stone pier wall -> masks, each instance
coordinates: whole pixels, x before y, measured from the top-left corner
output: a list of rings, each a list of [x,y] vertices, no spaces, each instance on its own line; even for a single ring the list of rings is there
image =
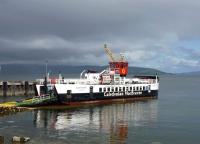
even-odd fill
[[[31,96],[35,94],[34,88],[35,90],[35,84],[34,82],[24,81],[13,82],[7,81],[0,81],[0,96],[25,96],[23,95],[27,96]]]

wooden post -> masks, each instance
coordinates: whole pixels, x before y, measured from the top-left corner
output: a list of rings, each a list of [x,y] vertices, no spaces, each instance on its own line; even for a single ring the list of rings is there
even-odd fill
[[[29,82],[27,81],[25,81],[25,96],[28,96],[29,92]]]
[[[8,88],[7,82],[3,82],[3,96],[6,97],[7,96],[7,92]]]
[[[16,88],[14,81],[11,85],[11,95],[14,96],[15,96],[15,86]]]

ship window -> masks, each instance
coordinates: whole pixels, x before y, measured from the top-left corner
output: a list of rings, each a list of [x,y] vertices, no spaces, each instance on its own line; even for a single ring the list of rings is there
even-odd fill
[[[140,85],[140,90],[142,90],[142,87]]]
[[[106,92],[106,87],[105,88],[104,86],[103,91]]]
[[[118,91],[118,87],[115,87],[115,91],[117,92]]]
[[[132,91],[132,87],[130,87],[130,91]]]
[[[128,91],[128,87],[126,87],[126,91]]]
[[[125,87],[123,87],[123,91],[125,91]]]
[[[133,87],[133,91],[135,91],[135,87]]]
[[[139,87],[136,87],[137,92],[139,89]]]
[[[102,92],[102,88],[99,88],[99,92]]]
[[[110,92],[110,87],[109,88],[108,86],[107,91]]]
[[[143,90],[145,90],[145,86],[143,86]]]
[[[114,92],[114,87],[111,88],[112,92]]]
[[[119,89],[120,93],[122,89],[121,88],[120,86]]]

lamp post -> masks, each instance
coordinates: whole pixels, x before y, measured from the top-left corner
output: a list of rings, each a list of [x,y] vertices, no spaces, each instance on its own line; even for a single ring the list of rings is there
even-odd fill
[[[46,65],[45,72],[47,78],[48,65],[48,60],[46,60]]]

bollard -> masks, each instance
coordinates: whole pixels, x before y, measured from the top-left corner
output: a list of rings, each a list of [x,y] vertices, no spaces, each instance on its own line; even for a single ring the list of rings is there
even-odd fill
[[[6,97],[7,96],[7,92],[8,88],[7,82],[3,82],[3,96]]]

